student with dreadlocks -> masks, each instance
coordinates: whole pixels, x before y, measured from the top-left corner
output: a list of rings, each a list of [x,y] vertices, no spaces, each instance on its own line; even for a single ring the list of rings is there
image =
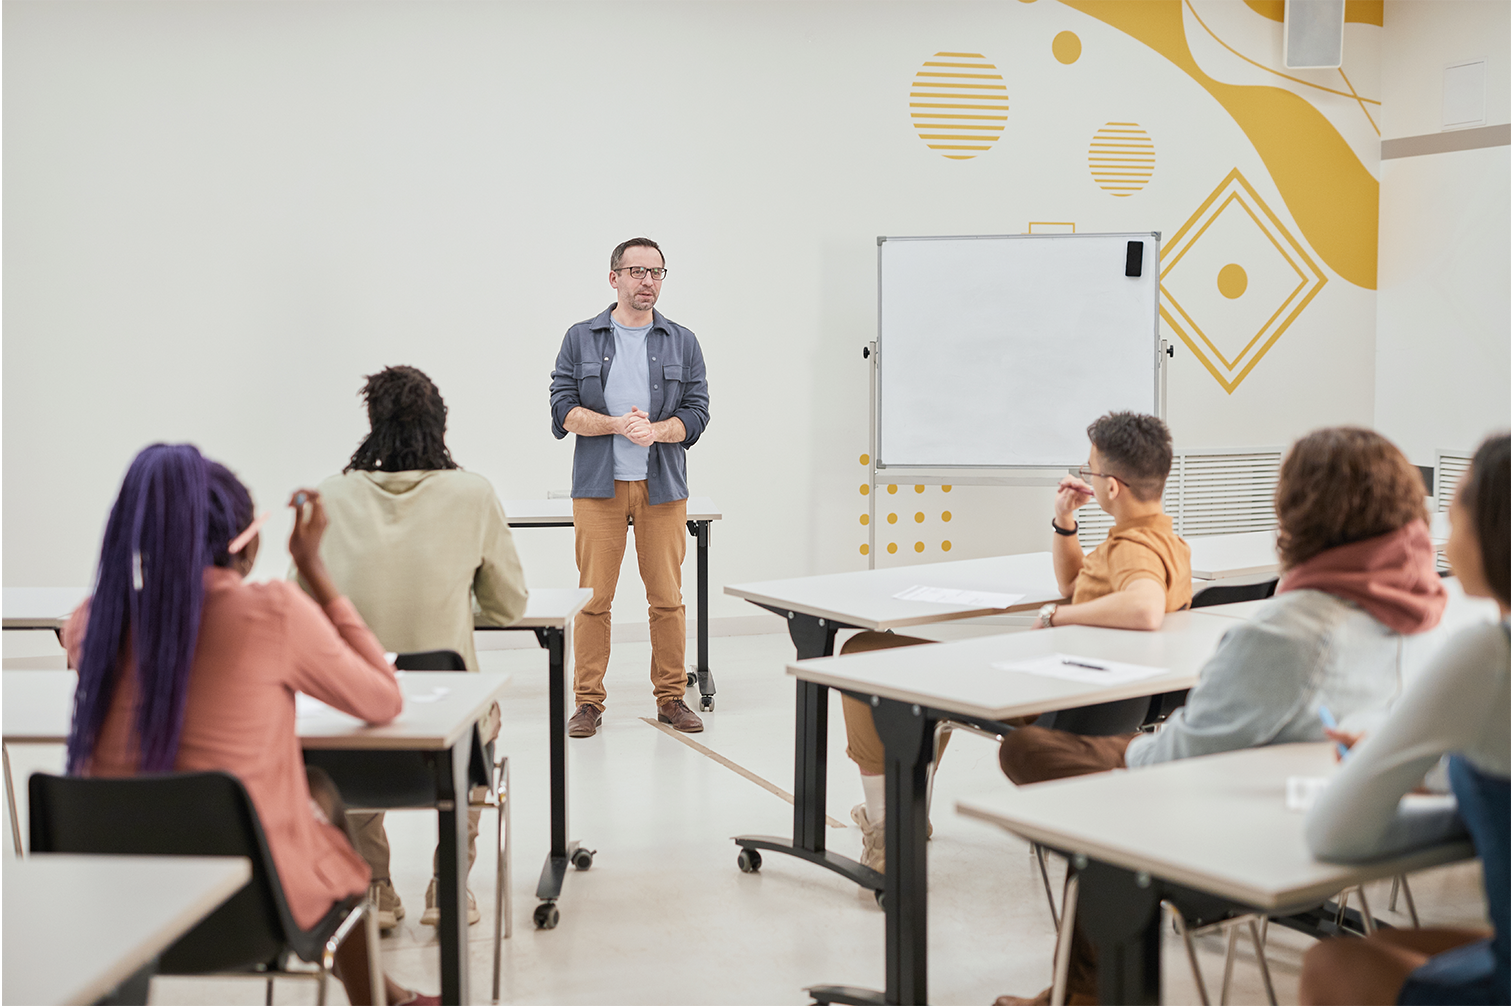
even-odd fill
[[[93,594],[71,617],[61,636],[79,678],[67,751],[69,774],[109,777],[176,771],[226,771],[240,779],[256,808],[294,921],[307,930],[320,921],[337,901],[366,890],[369,872],[351,842],[340,799],[329,777],[305,770],[295,729],[295,692],[304,692],[369,723],[384,724],[399,714],[404,700],[381,645],[333,583],[318,551],[326,520],[319,493],[301,489],[309,502],[298,508],[289,549],[314,599],[287,582],[245,583],[259,547],[258,526],[249,492],[231,472],[187,444],[148,446],[133,460],[108,519]],[[365,933],[358,926],[338,951],[336,970],[352,1003],[372,1003]],[[385,979],[389,1003],[439,1003]]]
[[[395,365],[367,377],[362,394],[371,426],[341,475],[326,479],[319,487],[332,523],[321,549],[336,584],[343,589],[386,649],[395,653],[448,649],[461,654],[469,671],[479,671],[473,639],[474,623],[507,626],[522,617],[527,597],[524,577],[502,506],[486,478],[460,469],[445,444],[447,408],[438,389],[420,369]],[[350,814],[361,851],[378,886],[379,927],[392,930],[405,913],[391,879],[389,846],[382,813]],[[421,923],[439,925],[434,859],[432,876]],[[485,743],[497,735],[499,716],[495,705],[480,726]],[[474,859],[480,811],[469,811],[469,870]],[[480,919],[475,898],[468,892],[468,922]]]

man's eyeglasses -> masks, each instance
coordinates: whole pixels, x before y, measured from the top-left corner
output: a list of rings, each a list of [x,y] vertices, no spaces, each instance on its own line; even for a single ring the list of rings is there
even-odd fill
[[[628,272],[633,279],[642,279],[649,273],[654,282],[664,280],[668,270],[664,267],[652,267],[632,266],[617,268],[611,271],[617,272]]]
[[[1092,471],[1089,466],[1083,465],[1078,468],[1078,475],[1084,480],[1094,476],[1108,478],[1124,483],[1122,479],[1109,473],[1103,473]]]

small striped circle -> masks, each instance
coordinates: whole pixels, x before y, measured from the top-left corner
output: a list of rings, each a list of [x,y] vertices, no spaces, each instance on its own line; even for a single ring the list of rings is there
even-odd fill
[[[921,139],[932,149],[951,159],[970,159],[989,150],[1001,136],[1008,111],[1007,88],[998,69],[981,54],[964,52],[938,52],[916,73],[910,93],[910,113],[912,122]]]
[[[1155,148],[1148,134],[1135,122],[1109,122],[1096,132],[1090,144],[1088,155],[1089,168],[1095,182],[1104,190],[1117,197],[1125,197],[1141,191],[1149,182],[1155,168]]]

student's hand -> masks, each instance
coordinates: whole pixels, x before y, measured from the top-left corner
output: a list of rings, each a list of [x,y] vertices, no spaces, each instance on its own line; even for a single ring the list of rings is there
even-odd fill
[[[1335,728],[1324,727],[1324,731],[1327,737],[1348,750],[1353,748],[1364,736],[1364,732],[1350,732]],[[1335,747],[1335,754],[1336,760],[1343,761],[1343,754]]]
[[[295,523],[289,539],[289,551],[297,569],[317,602],[324,606],[339,596],[318,549],[329,522],[319,493],[312,489],[302,488],[292,493],[288,505],[295,510]]]
[[[1077,477],[1068,475],[1062,479],[1057,488],[1054,506],[1054,514],[1056,522],[1068,530],[1075,523],[1074,512],[1095,497],[1091,486]]]

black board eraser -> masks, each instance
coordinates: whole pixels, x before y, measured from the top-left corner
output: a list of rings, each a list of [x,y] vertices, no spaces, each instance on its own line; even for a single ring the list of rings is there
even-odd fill
[[[1143,241],[1128,241],[1127,246],[1125,273],[1125,277],[1140,277],[1142,273]]]

